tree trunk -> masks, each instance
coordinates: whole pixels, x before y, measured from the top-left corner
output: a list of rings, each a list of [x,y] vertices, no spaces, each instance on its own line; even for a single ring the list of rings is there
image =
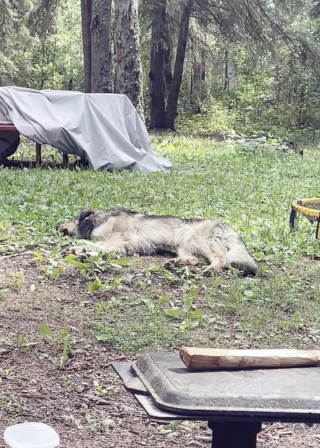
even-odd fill
[[[204,83],[206,80],[206,54],[205,50],[202,50],[201,53],[201,81]]]
[[[167,22],[166,21],[165,28],[165,38],[164,59],[164,68],[165,90],[165,98],[167,98],[171,87],[172,77],[172,73],[173,69],[172,65],[173,61],[172,54],[172,43],[171,30],[170,30]]]
[[[112,15],[112,0],[92,0],[91,21],[91,91],[94,92],[109,93],[113,91],[112,68],[111,37]]]
[[[143,120],[142,81],[142,71],[140,54],[139,31],[138,4],[138,0],[115,0],[115,49],[116,63],[115,86],[115,93],[119,93],[127,95],[137,110]]]
[[[199,61],[197,55],[193,53],[193,58],[194,58],[192,66],[191,81],[191,87],[192,85],[191,94],[191,105],[193,112],[198,113],[202,112],[201,111],[202,88],[202,65]]]
[[[178,41],[176,58],[173,77],[169,94],[167,104],[165,120],[165,128],[175,130],[174,125],[175,118],[177,113],[177,107],[181,84],[183,71],[186,48],[187,41],[189,28],[190,17],[193,4],[193,0],[186,0],[183,9],[180,25],[179,37]]]
[[[232,52],[226,51],[225,54],[225,88],[228,92],[234,89],[236,84],[236,71],[234,61],[234,56]]]
[[[191,69],[190,94],[190,104],[191,108],[194,113],[201,113],[202,94],[203,88],[202,84],[203,84],[202,78],[203,66],[202,49],[196,43],[194,39],[191,39],[191,43],[190,48],[192,64]]]
[[[166,0],[153,0],[152,17],[152,28],[151,47],[150,70],[149,74],[150,88],[150,113],[151,117],[150,128],[164,128],[165,114],[165,86],[164,69],[165,51],[166,29]]]
[[[82,28],[83,51],[84,59],[84,64],[85,92],[91,92],[91,41],[91,0],[81,0],[81,6]]]

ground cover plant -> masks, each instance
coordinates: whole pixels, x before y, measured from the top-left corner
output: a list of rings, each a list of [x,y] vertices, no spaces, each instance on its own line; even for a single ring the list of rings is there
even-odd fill
[[[204,424],[190,423],[157,424],[149,420],[141,409],[125,391],[110,367],[111,361],[131,359],[146,351],[177,348],[183,343],[207,346],[251,348],[276,347],[317,348],[319,343],[320,321],[319,242],[314,239],[314,226],[301,216],[299,233],[290,234],[288,224],[291,200],[319,195],[317,182],[320,165],[317,149],[308,147],[303,158],[267,142],[242,143],[233,141],[218,143],[208,140],[168,136],[152,137],[157,152],[171,160],[174,166],[173,173],[147,175],[135,172],[108,173],[77,169],[1,169],[0,188],[2,199],[0,210],[0,333],[1,337],[0,430],[14,422],[39,419],[53,425],[61,435],[63,447],[182,446],[208,446],[211,436]],[[83,207],[108,208],[119,206],[148,213],[177,215],[189,218],[215,217],[229,223],[240,233],[259,264],[259,272],[257,278],[241,278],[235,270],[216,276],[202,277],[202,267],[167,270],[162,267],[164,257],[142,257],[114,260],[97,258],[81,262],[71,256],[61,258],[61,248],[73,242],[56,231],[56,225],[74,217]],[[316,446],[318,442],[317,427],[310,429],[302,425],[288,426],[278,424],[265,427],[259,437],[259,447],[291,446],[298,447]],[[44,152],[44,159],[51,160],[57,153],[48,147]],[[20,155],[34,157],[25,143],[20,150]]]

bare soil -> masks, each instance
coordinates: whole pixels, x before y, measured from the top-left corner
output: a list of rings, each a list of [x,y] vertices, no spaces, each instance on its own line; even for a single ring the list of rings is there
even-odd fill
[[[151,421],[135,400],[127,393],[110,365],[111,362],[127,359],[123,353],[97,342],[92,329],[91,318],[97,299],[80,284],[75,288],[79,273],[72,267],[68,267],[64,275],[54,281],[48,280],[32,257],[23,255],[15,257],[0,257],[0,289],[8,289],[0,298],[0,353],[1,359],[0,378],[0,434],[10,424],[27,421],[40,421],[52,425],[61,436],[61,447],[70,448],[83,447],[114,447],[121,448],[146,446],[150,448],[175,447],[209,447],[211,443],[211,434],[205,423],[191,422],[165,423]],[[303,448],[320,446],[320,429],[317,424],[311,428],[304,425],[290,425],[274,424],[265,426],[259,436],[258,448]],[[71,328],[72,334],[73,355],[68,360],[62,370],[57,367],[61,352],[58,341],[61,328]],[[39,325],[43,321],[51,327],[54,337],[53,341],[46,340],[39,332]],[[5,444],[0,440],[0,448]]]

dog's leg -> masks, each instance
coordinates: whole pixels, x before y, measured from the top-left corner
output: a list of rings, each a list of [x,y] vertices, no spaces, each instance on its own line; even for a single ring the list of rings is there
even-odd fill
[[[107,254],[112,252],[114,256],[118,257],[122,257],[126,255],[127,253],[128,247],[128,241],[127,241],[122,233],[113,233],[105,240],[100,242],[99,245],[101,248],[103,252]]]
[[[69,248],[63,250],[62,254],[64,255],[73,254],[77,256],[82,259],[98,256],[100,252],[102,252],[100,247],[99,244],[93,244],[91,245],[83,245],[73,246]]]
[[[223,271],[221,270],[226,267],[226,258],[222,252],[221,251],[210,248],[205,248],[207,249],[201,249],[200,253],[203,257],[208,259],[210,263],[210,264],[203,272],[207,273],[212,271],[217,272]]]
[[[75,246],[70,248],[69,252],[81,257],[81,258],[85,258],[89,257],[96,256],[100,253],[107,254],[112,252],[114,256],[122,257],[126,255],[127,251],[127,243],[123,236],[123,234],[119,233],[114,233],[109,237],[105,240],[99,242],[91,246],[93,250],[89,249],[89,251],[87,246]]]
[[[177,258],[171,259],[167,261],[164,263],[164,267],[168,267],[172,265],[172,264],[180,266],[187,265],[196,266],[199,262],[198,258],[191,254],[183,248],[179,248],[178,251]]]

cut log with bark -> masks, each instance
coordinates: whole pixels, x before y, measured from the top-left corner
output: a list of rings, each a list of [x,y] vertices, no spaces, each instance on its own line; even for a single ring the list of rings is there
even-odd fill
[[[231,369],[236,369],[240,370],[247,369],[278,368],[303,367],[314,367],[320,365],[320,350],[306,350],[284,349],[226,349],[200,348],[192,347],[182,347],[180,350],[180,358],[188,369],[197,371]]]

